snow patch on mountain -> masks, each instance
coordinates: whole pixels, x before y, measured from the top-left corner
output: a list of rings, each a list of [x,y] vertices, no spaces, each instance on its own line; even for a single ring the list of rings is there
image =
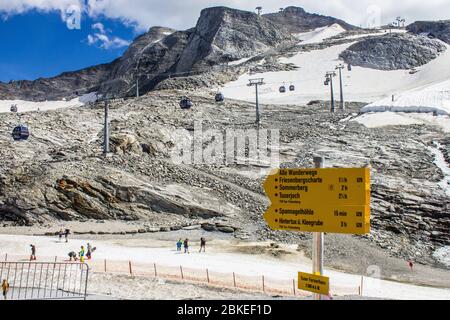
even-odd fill
[[[249,58],[244,58],[230,62],[227,64],[230,66],[234,66],[242,64],[246,62],[251,59],[253,58],[251,57]]]
[[[444,175],[444,179],[439,183],[440,187],[444,190],[449,197],[450,197],[450,169],[449,165],[446,161],[444,156],[441,150],[443,147],[442,145],[436,142],[435,141],[434,146],[432,146],[428,147],[429,151],[433,153],[435,157],[434,163],[441,169]]]
[[[54,101],[46,101],[38,102],[19,100],[0,100],[0,113],[9,113],[12,105],[17,105],[18,111],[20,113],[36,111],[44,111],[60,109],[65,108],[75,107],[79,107],[92,102],[96,101],[97,97],[96,93],[89,93],[76,98],[69,101],[64,100]]]
[[[412,125],[416,124],[421,125],[430,125],[434,126],[439,127],[445,132],[450,133],[450,117],[446,116],[435,116],[430,113],[415,113],[395,112],[388,111],[382,112],[366,113],[352,120],[361,124],[368,128],[375,128],[387,126],[393,126],[397,125],[402,126]]]
[[[439,249],[434,252],[433,257],[445,265],[450,267],[450,246],[446,246]]]
[[[360,110],[363,112],[381,112],[386,111],[409,112],[433,112],[442,115],[450,115],[450,79],[436,84],[407,91],[390,98],[386,98],[368,105]]]
[[[329,26],[318,28],[313,31],[304,33],[297,34],[296,37],[297,38],[302,41],[301,44],[305,44],[320,43],[324,41],[326,39],[336,36],[346,31],[342,26],[336,23],[330,26]]]

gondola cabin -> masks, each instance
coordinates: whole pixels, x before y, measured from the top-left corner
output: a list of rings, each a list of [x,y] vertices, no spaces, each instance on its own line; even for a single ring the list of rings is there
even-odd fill
[[[181,109],[188,109],[192,108],[193,104],[191,100],[188,98],[182,98],[180,102],[180,105]]]
[[[224,100],[225,99],[223,94],[221,93],[217,93],[215,96],[215,102],[220,103],[218,102],[223,102]]]
[[[16,141],[24,141],[28,139],[30,134],[28,128],[25,126],[21,125],[19,126],[18,126],[13,129],[12,136],[15,142]]]

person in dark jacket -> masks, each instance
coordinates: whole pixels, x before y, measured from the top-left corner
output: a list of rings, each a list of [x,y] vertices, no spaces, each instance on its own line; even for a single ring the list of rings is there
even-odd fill
[[[77,261],[77,254],[73,251],[72,251],[68,253],[68,255],[70,259],[71,262],[73,258],[74,261]]]
[[[70,233],[70,230],[69,229],[65,229],[65,234],[64,232],[66,243],[68,242],[68,237]]]
[[[184,253],[188,253],[189,255],[189,240],[187,239],[185,239],[183,244],[184,246]]]
[[[35,245],[32,245],[31,243],[30,248],[31,246],[31,252],[30,261],[36,260],[36,249]]]
[[[205,251],[206,253],[205,247],[206,249],[206,241],[204,237],[201,237],[200,242],[200,248],[199,252],[202,252],[202,248],[204,253]]]

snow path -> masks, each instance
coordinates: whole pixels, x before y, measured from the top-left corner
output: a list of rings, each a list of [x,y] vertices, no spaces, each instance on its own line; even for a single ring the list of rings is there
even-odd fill
[[[273,279],[290,280],[295,278],[298,271],[310,272],[312,267],[311,262],[307,260],[295,262],[287,262],[261,255],[248,255],[236,253],[210,252],[203,254],[196,253],[197,246],[192,248],[192,253],[188,255],[176,253],[173,248],[154,248],[137,243],[126,246],[120,243],[120,240],[112,241],[89,241],[93,246],[98,247],[93,259],[107,259],[114,260],[153,263],[177,267],[181,265],[188,268],[207,269],[217,272],[235,272],[240,275],[257,276],[266,275]],[[56,237],[40,237],[13,235],[0,235],[0,254],[29,254],[29,244],[34,243],[37,248],[37,255],[53,256],[57,255],[65,257],[69,251],[77,251],[81,245],[86,245],[87,241],[73,239],[67,243],[59,243]],[[450,299],[450,289],[443,289],[410,285],[364,277],[364,296],[397,299]],[[361,276],[325,269],[324,274],[330,277],[330,281],[335,294],[352,290],[356,292],[361,280]]]

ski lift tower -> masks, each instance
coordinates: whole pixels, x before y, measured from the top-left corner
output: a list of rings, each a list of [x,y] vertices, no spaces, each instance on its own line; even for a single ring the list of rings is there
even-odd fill
[[[336,70],[339,70],[340,89],[340,110],[343,111],[345,110],[345,106],[343,90],[343,86],[342,71],[345,67],[346,66],[342,63],[335,67]]]
[[[405,27],[406,19],[404,18],[402,18],[400,22],[402,23],[402,27],[404,28]]]
[[[256,9],[258,13],[258,17],[261,16],[262,8],[263,7],[260,6],[256,7]]]
[[[258,88],[260,85],[264,85],[264,79],[262,78],[259,78],[255,79],[249,79],[249,83],[248,86],[255,86],[256,94],[256,123],[259,127],[260,123],[260,116],[259,103]]]
[[[394,23],[389,23],[388,28],[389,26],[389,33],[392,33],[392,29],[395,27]]]
[[[109,140],[110,142],[109,133],[109,100],[107,99],[105,99],[104,104],[104,143],[103,147],[104,147],[103,153],[106,157],[108,155],[110,151],[109,146]]]
[[[335,111],[334,93],[333,84],[333,77],[337,76],[336,75],[336,72],[332,71],[326,73],[326,81],[327,85],[329,84],[331,88],[331,113],[334,113]]]
[[[111,94],[110,93],[106,93],[104,97],[103,97],[98,101],[102,101],[104,104],[104,125],[103,132],[104,136],[103,145],[103,155],[107,157],[110,152],[109,144],[110,140],[109,119],[109,107],[110,99],[113,98]]]

